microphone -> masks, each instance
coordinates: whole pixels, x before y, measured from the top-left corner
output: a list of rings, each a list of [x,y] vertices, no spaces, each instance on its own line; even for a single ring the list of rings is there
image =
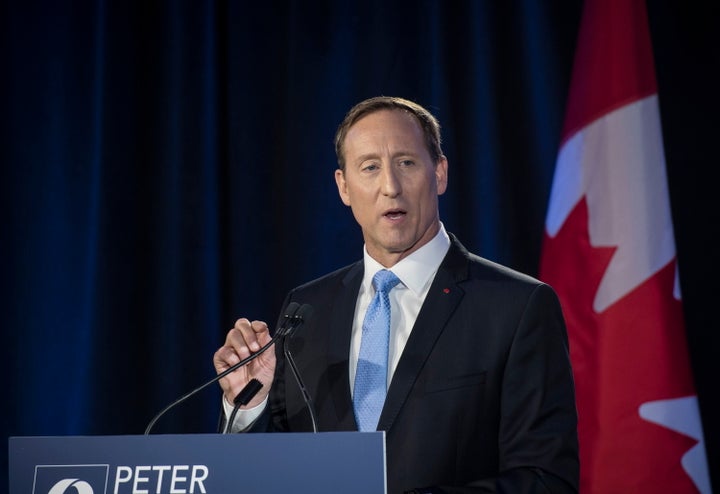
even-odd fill
[[[283,334],[279,336],[284,338],[283,343],[285,357],[290,363],[291,368],[296,381],[302,393],[304,402],[310,413],[314,432],[317,432],[317,422],[312,400],[304,385],[288,347],[288,342],[298,327],[303,323],[305,319],[309,319],[314,309],[308,304],[302,304],[290,319],[292,323],[282,326],[285,328]],[[230,432],[233,423],[240,407],[246,404],[252,399],[262,386],[262,383],[253,379],[243,388],[234,400],[234,407],[226,423],[223,433],[226,434]],[[253,385],[253,381],[257,381],[257,385]]]
[[[144,435],[148,435],[157,421],[166,413],[173,408],[227,375],[253,360],[263,353],[279,339],[283,338],[297,327],[303,323],[303,319],[296,316],[301,308],[300,304],[294,302],[290,302],[287,307],[283,320],[270,341],[256,352],[232,366],[203,384],[182,396],[161,410],[150,422],[145,430]],[[239,393],[238,397],[244,392],[250,383]],[[250,399],[259,391],[259,387],[254,392]]]
[[[263,384],[257,379],[253,378],[242,389],[233,400],[234,406],[232,411],[223,430],[223,434],[227,434],[229,433],[236,416],[241,406],[247,405],[263,386]]]
[[[300,390],[307,409],[310,415],[314,434],[318,432],[316,412],[311,397],[304,384],[289,347],[289,342],[293,336],[296,326],[291,326],[288,330],[285,338],[283,342],[283,349],[286,359],[290,365],[293,375]],[[311,317],[313,309],[309,304],[305,304],[298,309],[297,316],[302,319]]]

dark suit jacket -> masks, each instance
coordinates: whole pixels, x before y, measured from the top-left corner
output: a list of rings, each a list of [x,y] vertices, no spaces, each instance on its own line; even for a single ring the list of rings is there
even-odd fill
[[[388,493],[393,494],[433,485],[415,492],[576,492],[578,480],[578,453],[574,391],[565,326],[557,297],[550,287],[534,279],[471,254],[451,235],[451,246],[436,275],[392,379],[377,429],[386,431]],[[356,263],[292,290],[285,301],[312,304],[314,313],[289,343],[301,375],[314,401],[320,431],[358,430],[354,419],[348,372],[349,348],[356,300],[363,273],[363,262]],[[267,410],[253,429],[267,431],[312,431],[310,416],[281,350],[277,349],[278,367]]]

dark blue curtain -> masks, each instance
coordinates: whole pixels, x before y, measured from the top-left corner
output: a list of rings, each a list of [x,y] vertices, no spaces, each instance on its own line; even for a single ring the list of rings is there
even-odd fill
[[[545,212],[559,141],[582,0],[443,1],[195,2],[97,2],[6,2],[0,5],[0,160],[0,249],[3,405],[2,424],[4,435],[140,434],[157,410],[214,375],[210,358],[238,316],[274,321],[285,292],[296,285],[360,258],[362,242],[358,227],[336,194],[333,134],[344,113],[358,100],[381,94],[411,98],[435,111],[444,128],[444,150],[450,161],[449,192],[440,200],[443,222],[475,253],[537,275]],[[717,130],[718,52],[711,14],[668,1],[649,3],[656,55],[671,194],[692,354],[713,472],[717,473],[719,427],[711,421],[720,415],[716,395],[718,325],[713,315],[719,207],[710,174],[716,160],[713,145]],[[159,420],[157,432],[213,432],[219,412],[220,388],[212,386]],[[7,486],[7,448],[3,448],[3,483]]]

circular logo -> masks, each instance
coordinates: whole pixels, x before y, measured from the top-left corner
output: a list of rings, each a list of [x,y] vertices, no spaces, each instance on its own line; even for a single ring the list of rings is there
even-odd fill
[[[77,479],[63,479],[55,484],[47,494],[94,494],[92,487],[85,481]]]

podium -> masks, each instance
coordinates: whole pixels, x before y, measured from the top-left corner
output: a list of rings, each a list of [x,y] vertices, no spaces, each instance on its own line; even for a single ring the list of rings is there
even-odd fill
[[[16,437],[9,438],[9,494],[285,494],[293,492],[319,494],[386,494],[385,432],[324,432],[320,433],[278,433],[165,435]]]

